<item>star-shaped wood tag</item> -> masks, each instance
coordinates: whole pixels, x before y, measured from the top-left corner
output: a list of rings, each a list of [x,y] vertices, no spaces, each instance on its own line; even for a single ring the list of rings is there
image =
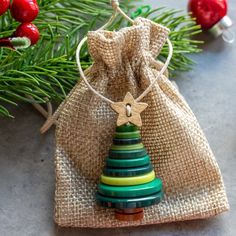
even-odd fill
[[[117,126],[120,126],[129,122],[137,126],[142,126],[142,122],[140,114],[143,110],[145,110],[148,105],[149,104],[144,103],[136,102],[134,98],[130,92],[128,92],[125,97],[123,101],[124,102],[118,102],[111,104],[112,109],[116,112],[118,113]]]

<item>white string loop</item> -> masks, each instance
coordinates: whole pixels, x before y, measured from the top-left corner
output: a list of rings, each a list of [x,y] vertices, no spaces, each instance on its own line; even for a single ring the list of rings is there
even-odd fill
[[[87,36],[81,40],[81,41],[78,46],[76,52],[76,60],[80,74],[81,78],[82,78],[89,89],[103,100],[111,104],[115,102],[107,98],[94,89],[90,84],[87,79],[84,73],[81,65],[80,56],[80,52],[83,45],[87,40]],[[168,44],[169,48],[169,54],[166,61],[158,75],[155,80],[152,81],[148,87],[139,97],[134,100],[139,101],[149,93],[154,85],[157,81],[163,75],[167,68],[172,57],[173,52],[173,48],[171,43],[169,39],[167,39]],[[112,16],[109,19],[107,23],[106,23],[100,28],[97,30],[101,30],[106,28],[111,25],[111,24],[115,19],[118,13],[131,23],[133,24],[134,22],[130,17],[125,14],[119,6],[119,1],[117,0],[111,0],[111,3],[113,10]],[[65,105],[70,96],[71,96],[72,92],[70,94],[65,100],[54,114],[49,118],[48,119],[41,129],[42,133],[46,132],[51,126],[54,122],[55,123],[61,111]],[[132,113],[131,109],[127,108],[127,113],[130,114]]]
[[[87,36],[81,40],[81,41],[78,46],[76,52],[76,60],[80,75],[89,89],[95,94],[103,100],[111,104],[115,103],[114,102],[101,94],[92,87],[88,81],[83,71],[80,60],[80,52],[83,45],[87,40]],[[146,96],[152,89],[152,88],[157,81],[164,73],[168,67],[169,64],[173,54],[173,47],[169,39],[167,37],[167,41],[169,49],[169,53],[166,61],[159,73],[158,75],[150,84],[139,97],[135,99],[138,102]],[[119,1],[117,0],[111,0],[111,4],[114,10],[114,11],[111,17],[107,23],[98,30],[100,30],[105,28],[112,23],[116,16],[117,11],[118,12],[126,19],[133,24],[134,22],[131,18],[126,15],[119,6]]]
[[[76,60],[79,71],[81,77],[84,81],[89,89],[95,94],[103,100],[111,104],[115,103],[114,102],[101,94],[92,87],[88,81],[83,71],[80,60],[80,52],[83,45],[87,40],[87,37],[86,37],[82,39],[77,48],[76,53]],[[157,80],[161,78],[161,77],[164,73],[168,67],[169,64],[173,54],[173,47],[170,40],[167,37],[167,41],[169,49],[169,53],[166,61],[159,73],[158,75],[150,84],[139,97],[134,100],[138,102],[142,99],[152,90],[152,88],[157,81]]]

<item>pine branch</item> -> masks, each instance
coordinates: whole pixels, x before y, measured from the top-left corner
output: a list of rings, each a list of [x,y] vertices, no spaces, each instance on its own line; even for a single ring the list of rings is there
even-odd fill
[[[111,15],[111,9],[107,0],[69,0],[40,0],[38,2],[40,6],[40,12],[39,16],[34,22],[40,30],[41,35],[41,39],[36,46],[23,50],[15,51],[5,48],[0,48],[0,115],[11,117],[4,104],[8,103],[15,106],[20,101],[32,103],[44,103],[49,100],[54,101],[61,101],[77,82],[79,77],[75,62],[75,50],[79,41],[88,30],[95,29],[105,21]],[[157,9],[149,12],[142,12],[141,16],[148,17],[159,23],[169,27],[172,31],[170,38],[174,46],[175,52],[170,67],[171,70],[186,70],[190,69],[193,63],[185,54],[199,52],[198,46],[199,42],[190,39],[191,35],[199,32],[199,28],[187,15],[183,15],[173,10]],[[5,37],[12,34],[18,23],[13,21],[9,13],[0,17],[0,37]],[[86,48],[82,49],[82,65],[85,70],[91,63],[91,61]],[[129,0],[123,0],[122,7],[128,12],[132,7]],[[159,59],[163,60],[167,55],[167,49],[165,45]],[[114,27],[118,27],[122,24],[122,20],[116,22]]]

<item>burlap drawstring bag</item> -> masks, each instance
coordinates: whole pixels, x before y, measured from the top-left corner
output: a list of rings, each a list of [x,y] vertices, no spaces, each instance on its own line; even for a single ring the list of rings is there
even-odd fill
[[[142,101],[150,104],[142,114],[143,125],[141,130],[143,142],[151,157],[156,174],[163,180],[165,195],[164,199],[160,204],[145,208],[145,213],[143,221],[123,222],[115,219],[113,210],[97,206],[94,195],[96,191],[97,185],[112,139],[116,125],[116,115],[109,105],[89,90],[83,81],[77,84],[60,110],[56,131],[56,152],[55,156],[56,170],[55,221],[61,226],[86,227],[118,227],[142,225],[210,217],[225,211],[229,208],[220,171],[218,166],[206,139],[193,113],[184,99],[172,84],[166,76],[162,76],[151,91]],[[133,26],[121,29],[117,32],[110,32],[101,30],[88,33],[88,47],[94,62],[87,72],[90,84],[103,95],[114,101],[121,101],[129,90],[135,98],[141,93],[157,75],[161,65],[154,60],[161,50],[167,38],[169,29],[142,18],[137,18]]]

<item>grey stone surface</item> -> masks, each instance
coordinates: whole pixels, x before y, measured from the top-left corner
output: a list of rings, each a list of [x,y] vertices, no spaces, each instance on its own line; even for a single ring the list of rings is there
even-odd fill
[[[54,147],[54,129],[42,137],[39,133],[39,129],[44,120],[29,106],[25,105],[11,111],[17,117],[13,120],[0,118],[0,236],[43,236],[104,235],[124,236],[129,235],[136,236],[173,235],[177,236],[192,235],[236,236],[236,159],[235,155],[236,151],[236,71],[235,67],[236,61],[236,43],[230,45],[223,43],[221,39],[211,40],[205,36],[206,42],[203,46],[203,53],[193,56],[197,64],[191,72],[179,74],[176,80],[182,93],[194,111],[206,135],[215,154],[223,175],[231,208],[229,212],[208,220],[199,220],[133,228],[105,230],[58,228],[53,221],[53,208],[54,186],[55,182],[53,157]],[[186,1],[167,0],[148,1],[154,5],[166,6],[186,9]],[[236,3],[231,0],[229,11],[231,18],[236,22]],[[234,31],[236,27],[232,26]]]

